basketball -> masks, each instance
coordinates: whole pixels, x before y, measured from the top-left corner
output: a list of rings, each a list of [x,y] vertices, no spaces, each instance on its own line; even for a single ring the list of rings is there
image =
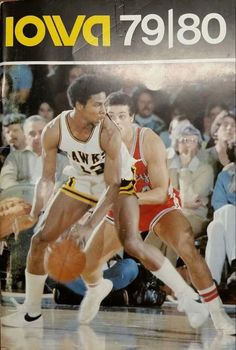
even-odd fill
[[[70,282],[80,277],[80,275],[85,267],[86,259],[85,254],[80,248],[74,239],[71,237],[61,240],[59,240],[49,246],[46,251],[44,261],[45,269],[51,278],[55,280],[63,283]]]

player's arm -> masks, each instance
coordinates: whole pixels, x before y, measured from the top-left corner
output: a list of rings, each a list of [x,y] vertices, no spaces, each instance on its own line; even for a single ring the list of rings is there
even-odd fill
[[[166,152],[165,147],[161,139],[151,130],[147,129],[144,134],[143,145],[143,149],[144,157],[147,163],[149,177],[151,182],[152,189],[148,191],[140,193],[137,193],[138,199],[139,204],[161,204],[165,202],[167,197],[168,191],[169,178],[168,173],[166,162]]]
[[[34,198],[30,215],[35,219],[37,219],[41,211],[48,202],[53,193],[55,181],[56,164],[58,144],[59,142],[59,132],[60,134],[59,125],[59,119],[55,119],[50,123],[46,126],[42,134],[42,158],[43,166],[42,173],[41,177],[36,185],[35,190]]]
[[[121,156],[120,152],[121,146],[121,136],[117,126],[107,118],[104,122],[104,126],[103,130],[101,134],[101,146],[105,153],[105,161],[104,176],[107,187],[105,192],[100,199],[93,213],[90,217],[85,224],[88,230],[94,230],[104,217],[115,201],[117,199],[119,192],[121,180]],[[80,236],[81,238],[81,231]]]

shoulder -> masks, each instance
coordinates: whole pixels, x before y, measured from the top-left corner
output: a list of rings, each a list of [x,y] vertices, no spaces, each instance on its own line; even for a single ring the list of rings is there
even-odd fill
[[[148,147],[152,147],[153,145],[157,146],[164,147],[163,141],[161,139],[154,131],[149,128],[143,128],[140,130],[143,130],[143,144],[145,148]]]
[[[166,158],[166,150],[163,142],[161,139],[155,132],[148,128],[145,128],[143,136],[143,141],[142,146],[144,157],[147,162],[155,158]]]
[[[57,147],[59,142],[60,136],[60,115],[58,116],[47,124],[44,129],[42,135],[42,142],[44,146],[47,145]]]
[[[236,164],[232,162],[228,164],[223,168],[222,172],[234,173],[236,169]]]

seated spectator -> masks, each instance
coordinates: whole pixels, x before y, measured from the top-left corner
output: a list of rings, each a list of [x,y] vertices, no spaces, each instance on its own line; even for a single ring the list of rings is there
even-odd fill
[[[161,137],[165,145],[168,147],[170,143],[169,136],[166,126],[165,122],[159,117],[154,113],[155,106],[154,93],[150,90],[142,86],[135,89],[132,95],[133,100],[135,109],[135,122],[142,127],[149,127],[157,134]]]
[[[38,115],[39,115],[44,118],[47,122],[51,121],[54,117],[55,115],[54,111],[54,107],[52,103],[46,100],[41,102],[38,108]]]
[[[28,118],[25,122],[23,127],[26,140],[26,147],[21,150],[16,150],[10,153],[6,159],[1,171],[0,184],[0,189],[5,189],[18,184],[35,184],[39,178],[42,171],[42,156],[41,134],[47,122],[42,117],[35,115]],[[61,182],[65,180],[62,175],[64,167],[68,164],[67,158],[59,153],[57,156],[57,163],[56,182]]]
[[[235,221],[236,215],[236,143],[232,147],[233,152],[230,153],[230,148],[228,148],[228,156],[232,162],[225,167],[219,174],[214,189],[212,199],[212,205],[214,209],[214,216],[213,220],[209,225],[207,229],[208,240],[206,248],[206,260],[214,280],[220,285],[222,271],[226,256],[227,256],[229,264],[235,269],[236,265],[236,237],[235,233],[236,229]]]
[[[201,132],[204,143],[206,148],[208,148],[214,146],[214,140],[212,137],[211,132],[211,128],[214,121],[219,114],[223,111],[228,111],[228,107],[223,103],[213,103],[207,106],[207,107],[203,118],[197,118],[194,122],[195,127],[199,129]]]
[[[211,134],[215,141],[215,146],[209,148],[204,151],[205,154],[204,157],[209,164],[213,166],[215,177],[221,171],[223,167],[230,163],[227,153],[227,145],[235,141],[235,115],[229,112],[223,111],[217,116],[211,128]]]
[[[176,151],[177,139],[184,128],[188,126],[192,125],[190,121],[187,117],[186,114],[182,114],[174,116],[169,126],[169,133],[170,143],[171,141],[170,147],[167,148],[167,159],[170,159],[174,157],[176,153]]]
[[[176,151],[177,151],[173,158],[168,160],[168,166],[171,182],[174,188],[179,189],[182,205],[182,211],[189,221],[193,230],[194,236],[197,237],[201,234],[204,227],[208,221],[207,217],[208,211],[208,199],[213,187],[213,178],[214,180],[213,170],[211,166],[201,161],[198,156],[201,146],[202,139],[199,130],[190,125],[188,126],[182,131],[177,139]]]
[[[3,137],[6,144],[6,146],[2,147],[0,150],[0,169],[1,169],[6,158],[11,151],[25,149],[26,145],[25,137],[23,129],[23,125],[25,121],[26,117],[25,115],[17,113],[13,114],[9,114],[4,117],[3,124]]]

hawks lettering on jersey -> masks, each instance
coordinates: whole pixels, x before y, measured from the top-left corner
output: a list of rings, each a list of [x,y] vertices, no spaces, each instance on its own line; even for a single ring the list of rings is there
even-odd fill
[[[105,157],[105,152],[101,149],[100,142],[100,136],[102,125],[101,123],[94,127],[89,138],[86,142],[78,140],[72,133],[69,126],[68,121],[70,111],[66,111],[61,113],[60,120],[60,127],[61,133],[60,146],[59,144],[60,149],[66,153],[69,159],[70,163],[76,171],[78,176],[89,175],[95,176],[100,175],[104,173]]]
[[[67,153],[69,158],[73,160],[75,162],[79,163],[80,166],[83,172],[90,175],[94,174],[98,175],[103,173],[104,171],[104,166],[105,152],[100,153],[90,154],[79,151],[71,151],[71,153]]]

